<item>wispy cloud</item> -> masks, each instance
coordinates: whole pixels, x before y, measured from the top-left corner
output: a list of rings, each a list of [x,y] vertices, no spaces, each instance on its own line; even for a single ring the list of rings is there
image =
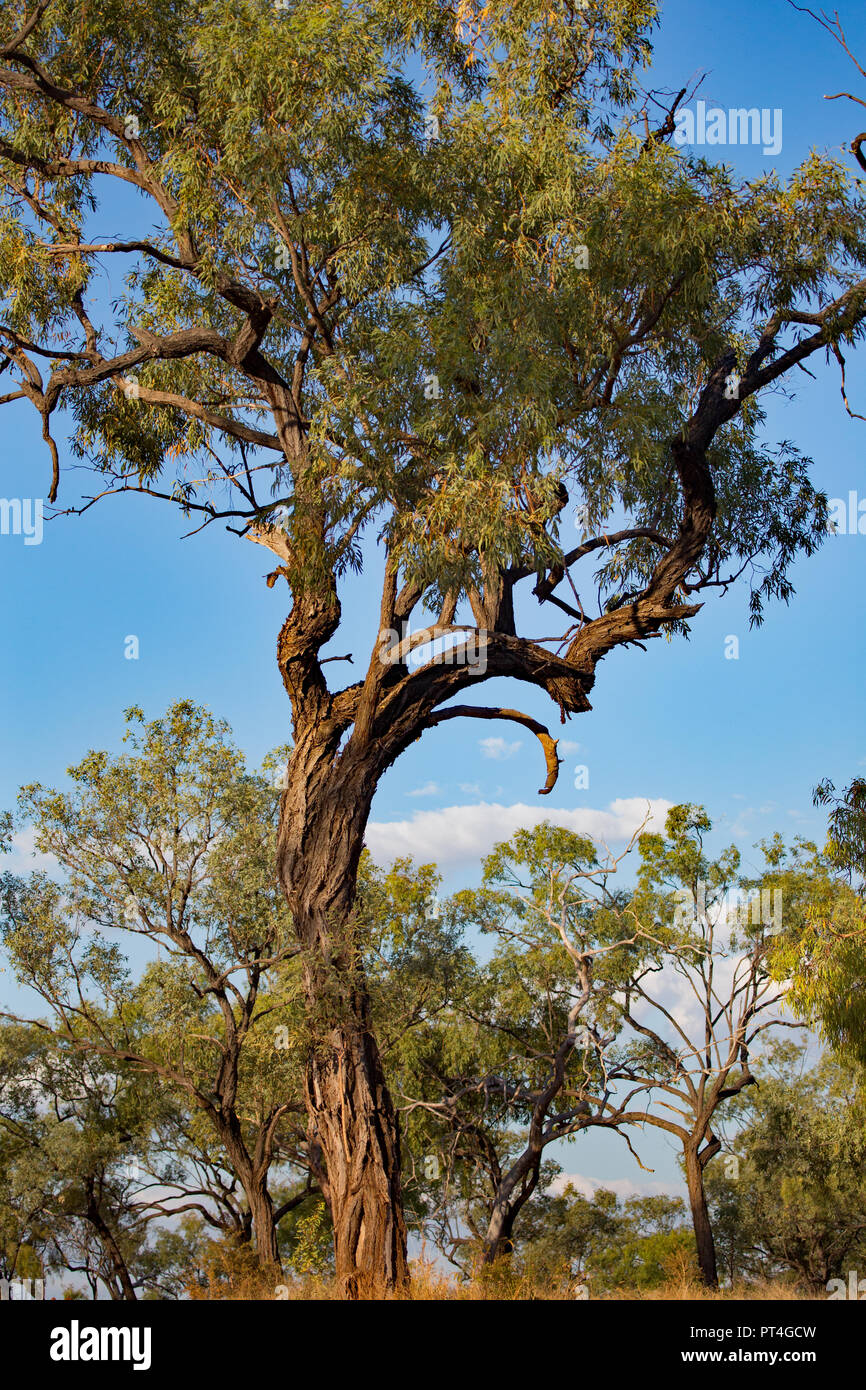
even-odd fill
[[[406,796],[414,798],[439,795],[440,791],[439,785],[433,781],[428,781],[427,783],[406,793]]]
[[[663,830],[665,816],[672,803],[662,798],[616,798],[606,810],[554,808],[518,803],[507,805],[488,802],[415,812],[410,820],[369,823],[365,841],[376,862],[389,862],[398,856],[411,856],[419,862],[435,862],[442,865],[477,861],[491,850],[496,842],[509,839],[517,829],[534,827],[545,820],[573,831],[613,845],[627,841],[644,819],[648,810],[651,818],[647,829]]]
[[[493,736],[479,740],[479,746],[484,757],[496,760],[503,760],[513,757],[522,746],[522,742],[518,740],[510,743],[500,736]]]

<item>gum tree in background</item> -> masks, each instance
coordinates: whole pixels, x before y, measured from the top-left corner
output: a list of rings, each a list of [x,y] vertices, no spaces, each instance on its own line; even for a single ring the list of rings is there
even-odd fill
[[[679,805],[668,811],[664,834],[644,834],[639,841],[641,861],[636,891],[627,909],[642,926],[640,955],[633,946],[634,962],[623,983],[620,1008],[631,1035],[618,1056],[618,1073],[635,1086],[621,1105],[637,1121],[643,1099],[646,1123],[675,1137],[680,1142],[701,1278],[710,1287],[718,1284],[717,1258],[705,1187],[705,1169],[723,1147],[718,1130],[733,1102],[755,1082],[751,1060],[766,1030],[804,1026],[796,1017],[780,1018],[788,987],[773,980],[771,962],[785,907],[792,909],[790,889],[793,874],[784,863],[787,854],[779,841],[764,847],[766,866],[754,901],[737,902],[747,882],[739,876],[740,854],[733,844],[711,861],[703,846],[713,824],[701,806]],[[671,897],[677,902],[671,924]],[[673,1002],[681,991],[685,1005]]]
[[[864,1219],[866,1136],[862,1082],[848,1065],[840,1066],[826,1054],[812,1071],[804,1069],[802,1049],[792,1049],[794,1064],[776,1077],[759,1070],[759,1085],[749,1095],[733,1146],[738,1162],[735,1176],[725,1177],[721,1171],[712,1172],[709,1188],[714,1217],[726,1252],[732,1285],[736,1276],[774,1278],[780,1270],[791,1270],[814,1296],[847,1297],[850,1269],[860,1267],[866,1254],[866,1223]]]
[[[130,1155],[147,1153],[163,1099],[156,1088],[139,1075],[59,1042],[44,1025],[34,1027],[4,1021],[0,1028],[0,1150],[4,1178],[0,1225],[6,1238],[4,1255],[18,1274],[38,1252],[37,1277],[63,1268],[86,1279],[94,1299],[100,1284],[114,1301],[136,1300],[144,1289],[168,1298],[180,1297],[183,1267],[191,1255],[192,1232],[159,1228],[156,1214],[141,1197],[137,1166]]]
[[[804,906],[796,932],[785,934],[775,966],[778,978],[790,977],[792,1002],[815,1025],[843,1061],[866,1069],[866,859],[866,780],[857,776],[840,794],[828,778],[815,788],[814,803],[830,807],[827,839],[823,855],[810,845],[809,878],[803,896]]]
[[[64,1048],[77,1048],[98,1063],[129,1069],[174,1092],[198,1119],[202,1133],[217,1140],[246,1198],[258,1260],[272,1274],[280,1267],[277,1225],[290,1208],[272,1198],[273,1167],[280,1159],[308,1171],[299,1053],[303,1012],[296,963],[298,948],[286,924],[287,909],[273,872],[277,795],[265,779],[247,774],[222,722],[182,700],[159,719],[145,723],[140,709],[126,711],[132,751],[115,758],[93,750],[68,771],[73,789],[62,793],[35,783],[23,789],[18,803],[35,828],[35,841],[60,867],[62,882],[37,872],[22,881],[6,874],[0,881],[0,937],[18,977],[48,1006],[50,1022],[38,1024]],[[115,933],[151,957],[137,980]]]
[[[741,1093],[754,1084],[751,1055],[767,1030],[803,1025],[776,1015],[787,990],[771,976],[771,959],[782,929],[794,939],[821,865],[799,851],[789,855],[778,838],[764,847],[767,866],[759,888],[739,876],[739,854],[733,846],[711,861],[702,843],[712,824],[701,807],[681,804],[668,811],[664,834],[635,834],[641,857],[635,890],[616,889],[611,880],[631,846],[616,859],[602,856],[593,842],[548,824],[519,832],[485,859],[485,888],[455,895],[467,920],[498,936],[498,946],[471,986],[457,994],[449,1018],[426,1033],[427,1050],[416,1050],[408,1110],[414,1120],[423,1111],[429,1126],[428,1146],[449,1156],[447,1179],[464,1180],[464,1223],[475,1236],[487,1265],[508,1253],[521,1235],[526,1205],[543,1183],[546,1146],[589,1129],[616,1130],[640,1163],[641,1134],[648,1125],[676,1138],[681,1148],[698,1261],[704,1283],[717,1285],[717,1265],[703,1173],[722,1147],[719,1128]]]
[[[458,893],[451,903],[467,923],[491,935],[496,943],[489,961],[454,991],[453,1006],[437,1025],[426,1030],[423,1049],[416,1044],[411,1072],[400,1081],[411,1126],[426,1122],[428,1150],[443,1154],[444,1188],[460,1192],[460,1225],[476,1239],[461,1235],[447,1200],[441,1202],[438,1224],[448,1255],[471,1253],[486,1267],[512,1252],[520,1215],[544,1181],[549,1146],[596,1127],[618,1130],[622,1110],[615,1098],[617,1071],[605,1054],[615,1040],[619,1024],[616,1004],[617,958],[642,935],[632,916],[624,917],[612,880],[638,838],[639,830],[618,857],[604,853],[589,839],[546,822],[531,830],[520,830],[485,858],[483,889]]]
[[[339,1277],[348,1296],[406,1280],[398,1127],[373,1031],[353,903],[364,830],[378,781],[409,743],[449,718],[519,719],[519,710],[449,702],[485,680],[507,676],[546,692],[563,719],[587,709],[599,662],[613,649],[684,629],[706,593],[749,571],[755,620],[765,599],[790,596],[789,563],[819,545],[827,512],[794,445],[764,446],[762,394],[795,379],[814,354],[841,354],[861,336],[866,297],[863,203],[840,162],[812,152],[785,186],[771,174],[750,183],[670,145],[678,99],[646,97],[637,81],[657,12],[652,0],[495,0],[477,11],[470,0],[366,0],[350,6],[335,0],[120,0],[109,6],[66,0],[6,4],[0,29],[0,362],[15,411],[32,405],[52,463],[51,497],[71,512],[92,504],[61,487],[59,436],[97,475],[93,497],[135,490],[176,503],[199,529],[221,521],[277,556],[267,584],[289,586],[276,652],[295,731],[280,818],[279,869],[304,957],[305,991],[315,1035],[305,1082],[311,1140],[323,1153]],[[367,631],[340,635],[340,589],[365,558],[383,580]],[[410,666],[407,649],[438,635],[481,658]],[[360,679],[332,689],[323,665],[352,650]],[[533,720],[546,754],[548,792],[558,772],[554,740]],[[100,292],[104,268],[128,277],[111,305]],[[413,617],[418,631],[397,644],[381,640]],[[569,542],[576,504],[582,535]]]

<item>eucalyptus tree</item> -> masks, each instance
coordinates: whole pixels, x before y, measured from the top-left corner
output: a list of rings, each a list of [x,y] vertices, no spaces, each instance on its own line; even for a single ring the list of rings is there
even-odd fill
[[[734,1176],[713,1175],[710,1189],[713,1206],[725,1223],[725,1234],[734,1276],[777,1278],[791,1272],[816,1296],[849,1297],[849,1269],[861,1267],[866,1256],[866,1233],[864,1160],[866,1156],[866,1129],[861,1078],[831,1062],[828,1055],[810,1072],[801,1067],[784,1077],[761,1076],[732,1147],[737,1163]]]
[[[216,1139],[246,1198],[259,1260],[265,1269],[279,1267],[276,1217],[268,1180],[279,1155],[307,1170],[307,1126],[302,1094],[304,1031],[296,942],[273,864],[278,798],[267,778],[247,774],[223,724],[183,700],[148,723],[138,708],[126,711],[132,751],[115,757],[94,750],[70,770],[71,791],[57,791],[34,783],[22,790],[18,805],[34,827],[36,845],[59,863],[60,878],[37,872],[22,880],[6,876],[0,909],[0,934],[20,983],[34,990],[51,1012],[42,1025],[67,1046],[134,1070],[181,1097]],[[129,957],[121,950],[118,934],[133,947]]]
[[[784,918],[798,909],[791,888],[785,848],[778,838],[763,847],[767,868],[759,883],[740,875],[740,853],[733,845],[711,860],[703,843],[713,824],[701,806],[679,805],[668,811],[664,834],[646,833],[639,838],[641,863],[627,911],[642,928],[639,945],[626,950],[632,954],[617,994],[620,1019],[627,1027],[614,1050],[617,1074],[636,1087],[620,1100],[632,1123],[653,1126],[675,1137],[681,1146],[701,1277],[710,1287],[718,1283],[717,1261],[705,1185],[705,1169],[724,1146],[718,1130],[727,1107],[755,1082],[751,1057],[769,1029],[803,1028],[797,1016],[781,1016],[789,985],[774,978],[772,966],[779,935],[788,928]]]
[[[815,789],[815,804],[830,806],[827,841],[821,854],[813,845],[804,846],[805,876],[799,896],[802,907],[796,931],[784,933],[774,966],[779,978],[790,978],[792,1003],[817,1027],[843,1061],[866,1068],[866,781],[858,776],[839,794],[828,778]]]
[[[102,1286],[112,1300],[136,1300],[142,1287],[154,1288],[154,1258],[160,1234],[135,1198],[140,1185],[134,1156],[150,1149],[154,1120],[161,1102],[157,1091],[131,1072],[97,1056],[88,1056],[55,1038],[48,1028],[5,1022],[0,1030],[0,1132],[3,1150],[10,1158],[6,1175],[10,1202],[21,1222],[18,1244],[23,1240],[40,1252],[43,1271],[60,1268],[84,1276],[95,1293]]]
[[[535,1199],[521,1220],[517,1259],[526,1272],[551,1284],[565,1282],[578,1297],[594,1295],[619,1288],[642,1289],[657,1287],[670,1277],[672,1262],[678,1260],[694,1261],[694,1236],[684,1221],[688,1215],[682,1198],[661,1195],[621,1199],[612,1191],[599,1187],[588,1199],[568,1183]]]
[[[176,1231],[179,1223],[191,1222],[202,1238],[218,1242],[223,1248],[245,1250],[254,1243],[253,1214],[245,1189],[208,1114],[190,1103],[184,1090],[161,1088],[162,1105],[155,1119],[152,1141],[135,1165],[140,1178],[139,1207]],[[273,1158],[268,1171],[268,1194],[272,1203],[272,1225],[282,1261],[287,1240],[286,1217],[305,1208],[320,1194],[306,1156],[304,1132],[281,1127],[276,1134]]]
[[[101,1290],[117,1301],[152,1296],[177,1299],[195,1278],[215,1243],[228,1252],[250,1250],[253,1235],[252,1214],[241,1184],[207,1118],[184,1103],[184,1091],[164,1087],[157,1076],[73,1045],[44,1026],[4,1022],[0,1028],[0,1268],[3,1278],[45,1278],[51,1273],[68,1272],[86,1280],[95,1298]],[[307,1171],[306,1182],[289,1187],[272,1177],[269,1185],[282,1258],[297,1244],[293,1226],[315,1201],[317,1191]]]
[[[46,1187],[39,1172],[34,1170],[29,1132],[25,1126],[0,1124],[0,1278],[7,1280],[15,1278],[42,1278],[44,1274],[51,1245],[51,1234],[46,1219],[48,1205]],[[4,1062],[7,1049],[0,1043]]]
[[[563,718],[587,710],[599,663],[610,651],[684,629],[707,594],[743,571],[753,575],[753,617],[766,599],[791,595],[790,562],[820,544],[827,513],[797,447],[765,443],[763,398],[814,357],[859,341],[866,305],[863,200],[844,163],[813,152],[785,183],[770,174],[749,182],[670,143],[684,89],[651,127],[639,73],[650,57],[655,0],[495,0],[479,9],[469,0],[373,0],[323,7],[319,0],[125,0],[97,9],[66,0],[9,0],[0,25],[0,353],[11,378],[3,403],[29,402],[51,459],[50,499],[75,512],[103,495],[139,491],[176,504],[203,529],[221,520],[277,557],[266,583],[289,587],[276,650],[295,729],[280,824],[280,873],[304,955],[308,1010],[318,1032],[308,1058],[306,1100],[322,1154],[345,1292],[406,1278],[397,1123],[373,1032],[352,903],[365,825],[381,775],[424,732],[454,718],[515,719],[538,733],[545,750],[548,792],[557,777],[556,741],[518,709],[450,702],[488,679],[507,676],[546,693]],[[352,632],[361,678],[332,689],[323,664],[346,656],[340,594],[366,557],[382,588],[366,631]],[[60,431],[97,476],[92,496],[62,495]],[[122,264],[127,288],[106,304],[99,274]],[[409,653],[440,637],[458,649],[412,666]],[[570,504],[577,504],[581,537],[569,542]]]
[[[617,1068],[607,1060],[621,1024],[616,994],[625,978],[618,956],[628,960],[642,932],[609,882],[633,848],[640,831],[618,856],[602,853],[592,840],[546,822],[531,830],[520,830],[485,858],[483,888],[456,894],[450,904],[465,922],[495,939],[491,958],[465,977],[461,988],[452,992],[448,1013],[417,1038],[410,1070],[399,1080],[411,1124],[423,1131],[432,1156],[441,1155],[442,1172],[433,1224],[451,1257],[479,1251],[484,1266],[513,1251],[517,1219],[544,1182],[551,1144],[570,1140],[591,1127],[610,1128],[629,1141],[616,1095]]]

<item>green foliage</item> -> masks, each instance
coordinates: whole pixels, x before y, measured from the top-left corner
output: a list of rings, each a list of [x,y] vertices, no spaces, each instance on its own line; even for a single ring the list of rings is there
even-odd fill
[[[290,1258],[294,1270],[299,1274],[325,1275],[333,1269],[333,1232],[329,1214],[324,1200],[319,1198],[310,1203],[310,1209],[301,1216],[295,1224]]]
[[[833,863],[851,877],[866,879],[866,779],[855,777],[840,797],[836,796],[834,784],[827,778],[815,788],[814,801],[816,805],[831,805],[828,830],[828,851]]]
[[[257,1007],[258,959],[284,965],[296,954],[288,912],[272,866],[278,794],[262,780],[248,775],[227,740],[227,728],[187,702],[179,702],[161,719],[145,725],[140,710],[128,710],[128,735],[133,751],[115,758],[93,751],[69,771],[73,790],[60,792],[34,784],[23,789],[19,809],[35,825],[37,845],[57,858],[66,875],[60,883],[40,874],[7,885],[2,926],[6,948],[20,976],[59,1009],[64,1029],[75,1038],[113,1008],[116,1049],[135,1047],[153,1065],[202,1087],[214,1064],[214,1047],[206,1026],[221,1027],[228,1006],[232,1031],[253,1037],[255,1020],[276,1009],[277,996]],[[275,1093],[290,1079],[273,1047],[273,1027],[249,1048],[249,1060],[258,1055],[261,1085]],[[151,947],[135,982],[119,944],[104,934],[120,932]],[[279,997],[288,1019],[297,990],[284,966]],[[244,997],[223,982],[251,968],[253,991]]]
[[[816,804],[831,805],[827,842],[822,855],[812,846],[801,846],[796,891],[790,893],[798,908],[781,941],[774,960],[774,974],[791,980],[790,1005],[817,1028],[843,1059],[866,1067],[866,909],[863,904],[866,875],[863,847],[866,836],[866,814],[862,779],[855,779],[840,797],[835,796],[832,782],[824,781],[815,791]]]
[[[73,448],[118,486],[150,488],[202,517],[240,516],[259,527],[286,505],[284,571],[297,593],[361,563],[360,536],[375,524],[406,572],[444,594],[478,582],[480,553],[535,570],[559,559],[563,480],[595,533],[608,517],[627,513],[633,526],[676,536],[679,500],[668,453],[712,367],[727,354],[742,365],[767,319],[855,289],[866,257],[862,200],[838,160],[813,151],[784,185],[774,174],[743,183],[728,169],[646,137],[641,120],[641,70],[651,57],[654,0],[613,0],[582,13],[560,0],[525,0],[445,11],[431,0],[353,4],[262,0],[118,0],[98,8],[54,0],[27,42],[27,62],[50,72],[57,88],[85,91],[88,105],[55,101],[18,83],[4,87],[0,108],[0,283],[9,361],[21,366],[27,345],[47,339],[59,369],[35,403],[43,416],[68,405],[74,421]],[[705,580],[762,557],[752,596],[755,620],[767,598],[790,596],[790,561],[820,544],[827,510],[795,445],[763,446],[761,405],[751,396],[711,446],[718,515]],[[640,535],[604,557],[596,574],[606,599],[646,582],[658,560],[653,541]],[[106,178],[133,185],[149,202],[122,241],[88,240]],[[99,304],[100,258],[127,262],[126,288],[106,314]],[[860,339],[860,287],[827,326],[832,345]],[[435,373],[445,404],[431,406],[423,385]],[[5,9],[7,34],[25,19],[23,2]],[[106,365],[79,382],[97,344]],[[121,389],[134,376],[142,395],[130,400]]]
[[[142,1194],[144,1173],[164,1102],[157,1089],[128,1067],[112,1065],[57,1042],[47,1030],[6,1022],[0,1029],[0,1161],[4,1174],[0,1213],[4,1277],[31,1277],[66,1268],[83,1273],[93,1289],[100,1281],[113,1297],[124,1297],[118,1270],[121,1260],[135,1286],[156,1296],[177,1296],[181,1272],[193,1254],[193,1242],[152,1226],[147,1193]],[[110,1249],[104,1237],[107,1227],[114,1247]]]
[[[821,1292],[831,1278],[845,1278],[848,1269],[866,1260],[866,1229],[862,1218],[866,1196],[866,1115],[855,1079],[827,1061],[810,1073],[786,1078],[765,1078],[750,1099],[750,1114],[733,1147],[740,1164],[735,1178],[726,1176],[715,1160],[707,1176],[714,1222],[723,1240],[723,1260],[731,1276],[793,1272],[808,1286]]]
[[[569,1183],[555,1195],[546,1193],[536,1198],[522,1223],[515,1257],[521,1270],[530,1277],[558,1288],[584,1283],[593,1297],[622,1288],[653,1289],[665,1283],[673,1274],[681,1253],[689,1265],[694,1262],[694,1237],[687,1223],[687,1209],[682,1199],[663,1196],[621,1199],[613,1192],[599,1187],[588,1200]]]
[[[139,1155],[154,1185],[165,1189],[167,1214],[195,1209],[194,1193],[202,1187],[212,1195],[202,1219],[236,1240],[250,1239],[249,1215],[237,1184],[249,1200],[272,1166],[283,1163],[303,1172],[303,1054],[307,1030],[299,983],[298,950],[273,863],[279,794],[267,779],[247,773],[224,724],[187,701],[179,701],[162,718],[147,722],[138,708],[127,711],[129,751],[115,757],[94,750],[68,772],[71,788],[63,792],[33,784],[22,790],[19,807],[34,825],[37,844],[59,861],[59,875],[5,876],[0,887],[0,935],[19,980],[38,994],[50,1010],[47,1035],[62,1055],[92,1058],[94,1066],[141,1076],[141,1096],[159,1095],[140,1134]],[[88,1119],[80,1132],[91,1142],[94,1122]],[[120,943],[133,942],[129,957]]]
[[[474,1268],[502,1182],[523,1157],[558,1055],[562,1074],[543,1111],[544,1137],[503,1251],[513,1279],[564,1289],[583,1279],[597,1292],[656,1288],[693,1265],[694,1243],[680,1199],[592,1197],[551,1186],[558,1170],[544,1149],[614,1115],[622,1080],[647,1096],[617,1128],[664,1119],[673,1099],[687,1128],[715,1085],[709,1124],[729,1127],[723,1155],[740,1163],[735,1178],[713,1157],[706,1175],[720,1262],[729,1279],[796,1276],[817,1288],[864,1252],[861,1230],[864,1115],[858,1076],[829,1065],[803,1077],[797,1047],[776,1041],[753,1066],[751,1036],[728,1053],[732,1013],[712,1054],[675,1009],[666,1032],[635,1031],[630,1014],[643,983],[663,969],[711,986],[718,1007],[723,972],[735,958],[750,960],[757,987],[771,989],[770,969],[792,982],[793,1007],[812,1004],[831,1033],[830,1004],[803,963],[804,943],[824,943],[823,990],[855,969],[863,902],[832,851],[776,836],[762,844],[763,874],[745,879],[733,846],[712,858],[703,845],[713,826],[703,807],[673,807],[662,834],[642,834],[634,883],[617,883],[620,862],[603,856],[591,840],[547,823],[517,833],[485,858],[482,886],[443,899],[437,868],[401,859],[385,870],[362,856],[353,926],[387,1074],[401,1112],[409,1225],[464,1271]],[[329,1212],[307,1168],[302,1086],[308,1019],[300,1001],[297,951],[272,871],[280,749],[263,777],[247,774],[226,725],[186,701],[153,722],[128,710],[128,752],[91,752],[70,770],[67,790],[28,786],[19,804],[35,825],[37,847],[60,863],[57,875],[3,876],[0,927],[18,978],[42,995],[48,1022],[7,1021],[0,1029],[0,1256],[6,1276],[73,1268],[117,1297],[120,1276],[101,1227],[107,1225],[129,1277],[144,1297],[172,1297],[199,1284],[210,1256],[246,1279],[255,1264],[247,1161],[269,1133],[273,1151],[262,1173],[279,1220],[279,1249],[286,1266],[301,1275],[328,1275],[334,1256]],[[750,915],[727,918],[726,894],[755,885],[783,895],[780,931]],[[849,1031],[857,1004],[854,987],[836,1003]],[[856,1061],[859,1046],[841,1026],[837,1045]],[[224,1089],[226,1055],[236,1059],[232,1095]]]

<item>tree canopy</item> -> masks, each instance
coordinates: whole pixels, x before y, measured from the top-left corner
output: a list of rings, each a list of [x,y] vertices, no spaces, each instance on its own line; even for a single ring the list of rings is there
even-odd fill
[[[686,631],[708,595],[747,575],[755,624],[768,601],[792,596],[791,565],[826,536],[827,505],[796,442],[767,439],[767,401],[820,355],[844,367],[866,324],[866,210],[860,184],[842,159],[812,149],[786,180],[768,172],[750,180],[671,142],[687,87],[672,96],[643,90],[659,10],[653,0],[408,0],[85,0],[12,0],[0,19],[0,360],[6,409],[32,408],[50,461],[50,502],[73,513],[129,491],[175,504],[195,532],[220,523],[272,553],[266,583],[286,596],[276,652],[294,731],[276,833],[278,873],[300,951],[300,985],[312,1029],[302,1090],[324,1195],[335,1224],[338,1275],[348,1296],[407,1282],[398,1122],[375,1038],[356,890],[365,826],[380,777],[426,731],[452,719],[513,719],[539,735],[550,793],[561,762],[545,725],[511,706],[452,702],[485,681],[506,676],[545,692],[562,720],[588,710],[599,664],[611,650]],[[347,583],[365,565],[382,596],[350,638],[354,651],[334,651]],[[323,665],[357,657],[358,679],[330,686]],[[73,491],[69,459],[90,473],[89,491]],[[97,965],[107,980],[116,966],[109,952]],[[454,645],[444,662],[431,643]]]

